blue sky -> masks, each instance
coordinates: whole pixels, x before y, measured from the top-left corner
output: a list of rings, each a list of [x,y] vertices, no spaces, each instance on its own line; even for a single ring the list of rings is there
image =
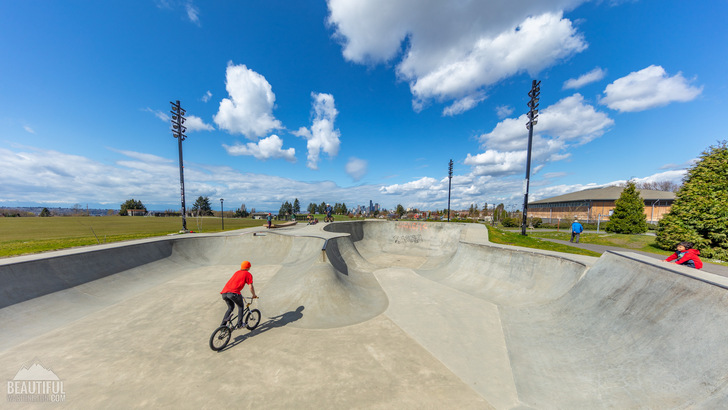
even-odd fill
[[[529,199],[534,200],[627,180],[678,182],[702,151],[726,137],[722,120],[726,111],[726,56],[728,1],[626,0],[621,1],[541,0],[444,1],[436,0],[222,1],[155,0],[119,2],[0,0],[0,206],[81,206],[116,208],[129,197],[140,200],[150,209],[180,209],[177,142],[170,133],[170,101],[180,100],[187,113],[187,139],[183,142],[187,206],[199,195],[225,199],[226,210],[241,206],[276,211],[284,201],[346,203],[349,207],[373,201],[387,207],[447,208],[447,165],[453,159],[452,209],[503,203],[521,208],[527,141],[526,117],[531,80],[541,80],[540,118],[535,128]]]

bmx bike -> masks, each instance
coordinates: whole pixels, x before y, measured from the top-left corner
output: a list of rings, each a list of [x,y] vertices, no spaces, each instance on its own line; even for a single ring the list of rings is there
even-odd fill
[[[324,219],[324,222],[328,223],[329,222],[334,222],[334,220],[333,216],[329,215],[326,215]]]
[[[237,315],[233,314],[227,322],[216,329],[211,335],[209,343],[211,349],[215,351],[219,351],[225,348],[229,342],[233,331],[239,328],[234,324],[238,317]],[[243,314],[243,325],[249,330],[254,330],[259,325],[261,317],[261,312],[257,309],[250,309],[253,298],[250,298],[250,302],[247,302]],[[242,297],[244,301],[249,298]]]

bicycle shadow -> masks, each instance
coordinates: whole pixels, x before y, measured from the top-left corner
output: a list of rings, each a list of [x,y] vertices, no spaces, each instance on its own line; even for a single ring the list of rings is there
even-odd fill
[[[300,306],[294,311],[289,311],[277,316],[271,317],[265,322],[262,323],[255,329],[244,334],[236,336],[225,348],[220,350],[220,352],[226,351],[243,342],[249,338],[268,331],[285,326],[302,318],[303,316],[302,312],[305,308],[304,306]]]

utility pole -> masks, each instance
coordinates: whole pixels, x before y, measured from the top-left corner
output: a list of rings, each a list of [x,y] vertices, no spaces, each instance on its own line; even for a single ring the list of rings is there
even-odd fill
[[[182,219],[182,231],[186,233],[188,231],[186,227],[186,215],[185,198],[184,183],[183,160],[182,141],[188,137],[184,134],[187,128],[183,125],[185,121],[184,115],[186,114],[185,110],[181,108],[179,99],[176,103],[170,102],[172,106],[172,120],[171,118],[173,136],[178,139],[179,161],[181,195]]]
[[[532,143],[533,135],[533,128],[537,123],[538,111],[540,92],[540,81],[534,80],[532,82],[532,87],[528,94],[531,98],[527,105],[530,109],[528,113],[529,122],[525,125],[529,131],[527,155],[526,173],[526,177],[524,181],[524,201],[523,210],[522,235],[526,237],[527,219],[527,213],[530,172]]]
[[[450,211],[451,213],[450,206],[451,185],[452,176],[453,172],[453,163],[452,158],[449,162],[449,177],[448,198],[448,213],[447,218],[448,216],[448,223],[450,220]]]

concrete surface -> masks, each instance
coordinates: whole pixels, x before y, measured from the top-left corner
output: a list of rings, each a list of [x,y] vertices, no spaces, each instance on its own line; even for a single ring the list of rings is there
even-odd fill
[[[722,408],[728,406],[728,347],[724,342],[728,334],[728,278],[660,262],[643,255],[626,252],[606,252],[600,259],[489,244],[484,225],[365,221],[279,228],[273,232],[260,227],[214,235],[186,235],[0,260],[0,377],[11,383],[18,372],[36,363],[51,371],[63,382],[64,400],[60,404],[0,402],[3,408],[46,408],[56,405],[78,408],[122,407],[359,408],[571,409],[598,408]],[[236,331],[229,346],[217,354],[208,348],[209,336],[219,323],[226,308],[218,293],[242,260],[250,259],[263,318],[256,331]]]

